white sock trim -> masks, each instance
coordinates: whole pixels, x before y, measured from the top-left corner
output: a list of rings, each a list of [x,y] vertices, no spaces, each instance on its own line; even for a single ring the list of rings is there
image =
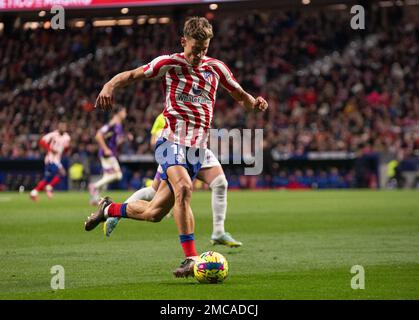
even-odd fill
[[[106,206],[108,207],[105,207],[104,211],[104,215],[107,220],[109,218],[108,213],[108,212],[110,205]]]

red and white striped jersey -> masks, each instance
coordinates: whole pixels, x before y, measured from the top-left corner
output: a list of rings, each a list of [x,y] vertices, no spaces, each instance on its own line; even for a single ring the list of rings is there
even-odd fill
[[[183,53],[159,56],[143,67],[146,78],[151,79],[161,79],[165,93],[165,106],[163,114],[165,118],[166,125],[160,136],[168,140],[184,146],[206,148],[213,115],[213,111],[216,98],[216,92],[219,84],[230,92],[240,88],[240,86],[227,66],[219,60],[205,56],[201,61],[200,65],[196,67],[189,64],[185,58]]]
[[[67,132],[62,135],[56,130],[45,135],[41,140],[49,146],[48,151],[45,157],[45,164],[53,163],[60,167],[61,165],[61,159],[63,154],[66,149],[70,147],[70,137]]]

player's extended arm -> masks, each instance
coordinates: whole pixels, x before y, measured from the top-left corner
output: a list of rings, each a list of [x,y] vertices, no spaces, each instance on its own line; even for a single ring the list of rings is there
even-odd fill
[[[152,134],[151,137],[150,141],[150,145],[153,149],[154,148],[156,144],[159,137],[159,135],[157,134]]]
[[[255,112],[264,111],[268,108],[268,104],[267,102],[263,97],[259,96],[255,98],[241,88],[239,88],[229,93],[240,105],[241,105],[248,111],[253,111]]]
[[[112,110],[113,104],[113,93],[115,89],[119,87],[123,87],[128,85],[135,81],[145,79],[143,67],[140,67],[135,69],[119,73],[104,85],[96,100],[95,107],[99,108],[103,110],[108,111]]]
[[[106,144],[103,134],[99,131],[98,131],[95,136],[95,139],[98,143],[100,147],[101,147],[105,154],[105,156],[111,156],[112,154],[112,152]]]
[[[134,138],[134,136],[129,132],[123,135],[121,136],[123,137],[118,138],[117,143],[118,146],[125,142],[126,141],[132,141]]]
[[[39,145],[48,152],[55,154],[57,153],[57,150],[54,149],[54,141],[52,137],[51,138],[51,133],[43,136],[39,142]]]
[[[52,151],[52,149],[49,143],[42,138],[39,142],[39,145],[48,152]]]

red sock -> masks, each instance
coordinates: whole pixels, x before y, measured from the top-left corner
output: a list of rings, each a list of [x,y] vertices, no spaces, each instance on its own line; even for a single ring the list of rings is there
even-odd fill
[[[40,191],[42,191],[45,187],[47,184],[48,183],[44,180],[41,180],[37,185],[35,188],[35,190]]]
[[[121,208],[123,204],[122,204],[113,203],[109,205],[108,210],[108,217],[121,217]]]
[[[60,182],[60,178],[57,174],[57,176],[55,176],[49,184],[50,185],[53,187]]]
[[[195,247],[195,243],[194,240],[189,240],[187,241],[181,242],[181,245],[183,249],[186,258],[187,257],[198,256],[198,254]]]

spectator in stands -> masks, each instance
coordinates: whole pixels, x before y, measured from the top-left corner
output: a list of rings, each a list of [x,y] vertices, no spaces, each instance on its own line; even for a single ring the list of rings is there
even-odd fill
[[[237,79],[256,94],[266,95],[271,108],[265,115],[239,115],[240,106],[222,93],[218,99],[213,121],[214,127],[231,128],[265,128],[265,173],[272,175],[272,180],[263,179],[259,181],[238,177],[241,187],[264,186],[285,187],[290,183],[288,174],[270,172],[272,161],[268,155],[274,153],[290,156],[304,157],[309,152],[338,151],[361,154],[384,153],[395,155],[403,149],[408,158],[419,151],[419,98],[417,94],[419,40],[418,24],[399,23],[384,29],[378,25],[369,26],[368,32],[376,31],[374,36],[364,33],[367,40],[357,39],[358,35],[349,28],[348,15],[315,11],[308,13],[258,10],[242,14],[225,14],[212,21],[220,36],[212,45],[209,55],[217,56],[230,65]],[[178,25],[173,22],[165,25],[153,24],[108,28],[93,28],[88,22],[84,28],[70,28],[59,34],[51,30],[16,30],[11,34],[0,37],[0,142],[0,157],[13,158],[40,158],[36,143],[40,135],[51,130],[62,116],[70,119],[68,124],[74,141],[74,151],[90,161],[84,170],[94,169],[97,146],[93,141],[94,134],[106,117],[91,108],[103,78],[111,78],[117,70],[128,69],[149,61],[151,57],[171,51],[176,47]],[[124,94],[116,97],[118,103],[128,106],[127,128],[136,138],[123,146],[123,152],[129,154],[143,154],[152,152],[149,143],[152,119],[161,111],[162,95],[158,94],[158,82],[145,82],[129,88]],[[327,172],[322,172],[318,178],[308,168],[305,174],[295,171],[295,178],[299,184],[312,187],[316,180],[319,187],[350,185],[361,187],[377,185],[375,172],[365,171],[368,164],[360,156],[354,173],[346,175],[338,170],[339,180],[334,169],[326,182]],[[259,70],[255,76],[247,77],[249,69]],[[356,49],[348,43],[359,40],[361,44]],[[53,72],[62,67],[66,70],[58,76]],[[91,62],[82,64],[84,58]],[[160,49],[150,51],[150,47]],[[251,45],[241,46],[243,42]]]

